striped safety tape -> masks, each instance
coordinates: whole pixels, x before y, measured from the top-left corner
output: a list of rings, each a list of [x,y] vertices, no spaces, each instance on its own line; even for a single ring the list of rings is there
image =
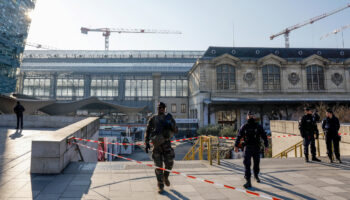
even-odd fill
[[[179,175],[199,181],[208,183],[224,188],[226,188],[234,190],[248,194],[263,198],[273,200],[280,200],[279,198],[273,197],[247,190],[238,188],[235,187],[222,184],[213,182],[213,181],[208,180],[192,176],[185,173],[178,172],[173,170],[169,170],[164,168],[157,167],[151,164],[146,164],[140,161],[135,160],[118,155],[94,148],[83,144],[73,142],[76,144],[85,148],[101,152],[105,154],[107,154],[126,160],[133,162],[150,167],[157,169],[159,169],[171,173]]]
[[[143,146],[146,144],[142,142],[136,143],[121,143],[117,142],[113,143],[112,142],[108,142],[105,144],[113,144],[127,146],[132,146],[134,145]],[[76,140],[90,142],[95,143],[99,143],[104,144],[105,142],[88,139],[79,138],[75,137],[72,137],[68,139],[75,139]],[[175,140],[169,142],[173,143],[183,141],[198,139],[198,137],[194,137],[190,138],[179,139]],[[275,136],[271,137],[270,135],[268,138],[281,138],[292,137],[296,136],[300,137],[300,135],[294,135],[288,134],[290,135]],[[234,137],[217,137],[220,139],[232,140],[236,140],[236,138]],[[350,135],[350,133],[337,133],[340,135]]]
[[[125,143],[113,142],[115,143],[110,142],[106,142],[106,145],[107,144],[111,144],[127,146],[131,146],[135,145],[142,146],[146,144],[144,142],[134,143]],[[74,140],[74,139],[79,141],[83,141],[95,143],[99,143],[104,144],[105,142],[99,141],[88,139],[79,138],[75,137],[72,137],[67,140]],[[199,138],[197,137],[192,137],[192,138],[176,139],[178,140],[169,141],[172,143],[184,141],[188,140],[197,139]]]

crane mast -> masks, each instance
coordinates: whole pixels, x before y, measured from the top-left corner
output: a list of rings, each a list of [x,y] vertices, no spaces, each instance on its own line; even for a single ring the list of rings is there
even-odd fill
[[[96,28],[92,29],[92,28],[81,27],[81,33],[84,34],[88,34],[88,32],[102,32],[102,36],[106,37],[105,38],[105,50],[108,51],[109,49],[109,37],[111,34],[112,33],[145,33],[164,34],[183,34],[179,31],[162,30],[144,29],[133,29],[115,28]]]
[[[350,3],[345,6],[335,10],[328,13],[325,13],[323,14],[310,19],[309,20],[302,23],[297,24],[287,28],[280,32],[276,34],[270,36],[270,40],[272,40],[276,37],[281,36],[279,35],[284,35],[285,39],[285,47],[288,48],[290,47],[289,38],[289,33],[292,31],[302,27],[306,25],[311,24],[317,21],[322,19],[339,12],[345,10],[345,9],[350,7]]]

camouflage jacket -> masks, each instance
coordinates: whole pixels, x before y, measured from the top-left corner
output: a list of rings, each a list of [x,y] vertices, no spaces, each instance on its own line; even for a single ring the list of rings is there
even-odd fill
[[[154,135],[159,135],[159,134],[163,136],[165,140],[170,140],[177,131],[176,123],[172,116],[169,114],[167,115],[163,114],[161,115],[153,115],[149,120],[147,124],[147,126],[145,134],[145,142],[149,142]]]

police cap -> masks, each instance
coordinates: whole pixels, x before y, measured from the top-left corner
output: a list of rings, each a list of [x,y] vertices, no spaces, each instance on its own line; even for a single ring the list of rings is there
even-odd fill
[[[312,109],[309,107],[305,107],[304,110],[306,111],[310,111]]]
[[[254,115],[254,112],[250,111],[249,112],[248,110],[247,115]]]
[[[326,112],[333,114],[333,113],[332,109],[327,109]]]
[[[166,108],[166,107],[165,103],[161,102],[159,102],[157,107],[160,108]]]

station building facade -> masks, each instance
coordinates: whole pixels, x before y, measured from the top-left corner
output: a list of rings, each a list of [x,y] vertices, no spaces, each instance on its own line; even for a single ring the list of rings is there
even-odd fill
[[[83,107],[80,111],[86,110],[100,112],[113,112],[114,118],[118,118],[116,123],[130,122],[130,117],[135,118],[134,123],[145,123],[148,113],[156,113],[156,104],[160,101],[166,102],[168,111],[177,118],[182,119],[188,119],[188,72],[197,59],[203,55],[204,51],[95,51],[91,51],[33,50],[24,52],[23,62],[21,68],[18,93],[31,97],[46,100],[53,99],[62,102],[72,102],[92,97],[97,97],[103,101],[122,106],[138,108],[145,107],[144,111],[140,113],[119,113],[107,106],[94,104]]]
[[[123,113],[128,116],[137,115],[135,123],[145,123],[146,113],[156,113],[156,103],[162,101],[166,103],[168,111],[178,119],[196,119],[200,126],[219,124],[233,126],[237,128],[245,122],[245,117],[248,110],[254,111],[265,128],[269,129],[269,119],[299,119],[300,113],[296,115],[298,109],[305,104],[314,104],[322,102],[330,104],[342,103],[348,105],[350,101],[350,49],[268,48],[250,48],[209,47],[207,51],[58,51],[25,51],[21,70],[18,93],[42,99],[55,99],[62,102],[70,102],[94,96],[101,100],[128,107],[146,107],[144,113]],[[89,105],[82,109],[95,110],[107,110],[110,108],[99,105]]]
[[[211,47],[196,62],[188,73],[189,85],[189,118],[198,118],[200,126],[212,124],[227,124],[239,127],[245,120],[247,111],[251,110],[255,112],[265,128],[268,129],[270,119],[299,119],[295,114],[298,108],[304,104],[313,104],[323,102],[330,104],[343,103],[347,105],[350,101],[350,49],[329,49],[285,48],[237,48]]]

